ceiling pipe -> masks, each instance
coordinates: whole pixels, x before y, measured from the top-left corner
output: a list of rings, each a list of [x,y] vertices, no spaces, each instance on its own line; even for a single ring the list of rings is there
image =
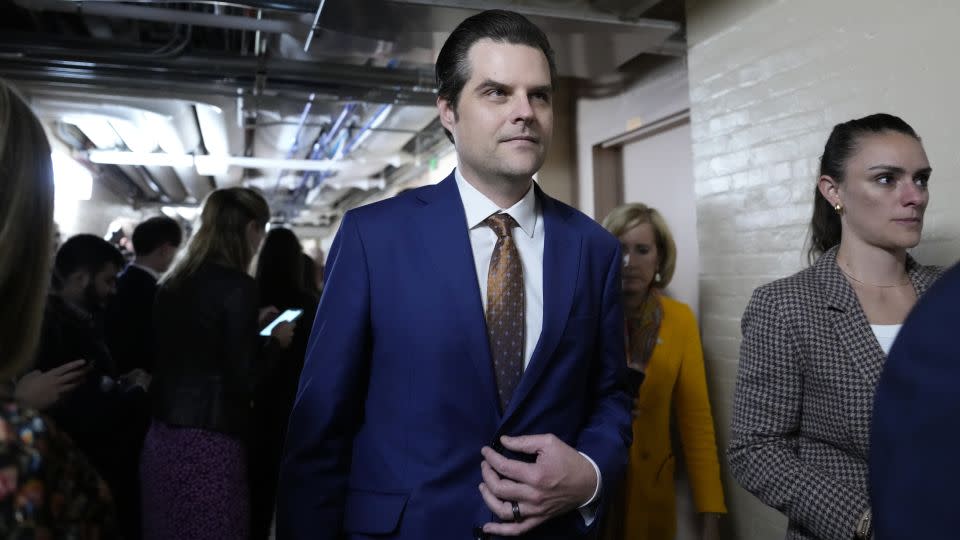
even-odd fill
[[[9,80],[43,82],[47,87],[70,88],[78,91],[104,89],[113,92],[124,90],[155,96],[194,99],[197,92],[238,98],[238,89],[251,87],[255,82],[253,75],[258,68],[258,60],[253,58],[183,56],[176,60],[110,59],[67,49],[47,53],[58,58],[46,58],[24,54],[25,44],[4,41],[0,36],[0,71]],[[323,62],[290,61],[272,58],[265,63],[269,76],[268,92],[260,98],[269,101],[306,101],[310,93],[316,93],[316,100],[423,105],[435,105],[436,97],[433,87],[425,84],[425,72],[418,70],[399,70]]]
[[[675,31],[681,29],[678,22],[639,18],[623,19],[615,15],[597,11],[593,9],[573,8],[557,6],[542,6],[522,4],[509,0],[486,0],[481,7],[475,0],[388,0],[395,4],[405,4],[441,8],[462,9],[474,11],[479,11],[485,9],[507,9],[529,17],[539,17],[551,19],[563,19],[582,22],[621,26],[626,28],[641,29],[649,28],[656,29],[671,29]]]
[[[301,137],[315,98],[315,94],[311,94],[309,100],[304,106],[298,123],[293,142],[286,155],[286,159],[292,159],[300,149]],[[273,190],[274,195],[278,191],[281,180],[287,174],[288,170],[281,170],[278,174]]]
[[[260,0],[188,0],[180,3],[204,5],[243,7],[253,9],[261,9],[271,11],[278,11],[304,13],[315,11],[316,0],[292,0],[282,1]],[[169,0],[132,0],[137,3],[148,4],[166,4]],[[87,3],[87,4],[99,2],[107,3],[117,1],[115,0],[74,0],[72,1]]]
[[[140,166],[156,166],[187,167],[196,165],[199,160],[203,169],[214,169],[216,164],[249,169],[284,169],[304,171],[324,171],[345,169],[356,163],[363,163],[387,166],[389,159],[360,160],[332,160],[280,159],[238,156],[220,156],[158,153],[143,153],[120,151],[91,150],[79,155],[91,162],[101,164]]]
[[[292,34],[297,30],[296,25],[288,21],[270,20],[260,20],[248,17],[194,12],[181,10],[141,6],[111,2],[77,2],[57,0],[14,0],[14,4],[31,11],[49,11],[85,15],[92,15],[171,23],[250,31],[259,31],[275,33]]]
[[[318,28],[318,24],[320,16],[325,4],[326,0],[320,0],[306,41],[302,50],[307,53],[312,42],[315,32]]]

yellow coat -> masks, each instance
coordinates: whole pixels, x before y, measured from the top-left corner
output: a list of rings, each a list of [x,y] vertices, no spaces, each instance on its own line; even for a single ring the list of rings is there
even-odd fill
[[[708,396],[702,350],[697,322],[690,308],[681,302],[662,296],[663,317],[656,345],[638,396],[638,412],[633,424],[634,437],[625,487],[624,539],[633,540],[674,540],[676,528],[675,486],[674,481],[675,461],[670,432],[671,412],[675,412],[696,511],[703,513],[726,513],[722,489],[713,421]]]

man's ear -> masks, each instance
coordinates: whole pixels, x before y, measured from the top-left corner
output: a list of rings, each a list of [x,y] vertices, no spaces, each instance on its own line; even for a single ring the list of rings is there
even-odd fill
[[[455,107],[451,102],[444,98],[438,96],[437,101],[437,105],[440,119],[442,126],[452,133],[457,120],[457,115]]]
[[[842,203],[840,195],[840,183],[835,179],[827,175],[821,175],[818,181],[818,188],[821,194],[828,202],[832,207]]]

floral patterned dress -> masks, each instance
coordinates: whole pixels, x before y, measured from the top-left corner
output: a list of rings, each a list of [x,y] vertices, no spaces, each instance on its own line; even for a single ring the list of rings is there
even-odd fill
[[[118,538],[114,506],[108,489],[97,473],[69,439],[38,412],[20,407],[13,401],[0,401],[0,538],[14,540],[96,540]]]

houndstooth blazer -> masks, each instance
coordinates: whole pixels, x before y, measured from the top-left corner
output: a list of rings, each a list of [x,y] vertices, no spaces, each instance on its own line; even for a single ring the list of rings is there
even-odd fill
[[[823,254],[810,268],[756,289],[742,318],[742,340],[728,458],[734,476],[744,488],[789,518],[788,539],[849,540],[854,538],[857,522],[868,507],[867,464],[870,422],[876,386],[886,357],[876,339],[855,294],[836,265],[836,247]],[[919,297],[941,273],[940,268],[921,266],[908,257],[907,271]]]

